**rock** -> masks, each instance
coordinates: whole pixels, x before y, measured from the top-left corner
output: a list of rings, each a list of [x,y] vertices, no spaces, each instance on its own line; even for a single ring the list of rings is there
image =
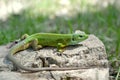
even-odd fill
[[[61,79],[66,80],[70,80],[68,79],[73,80],[108,80],[109,74],[108,76],[109,70],[107,69],[103,69],[95,68],[93,69],[79,70],[66,71],[62,72],[58,71],[53,71],[52,74],[55,79],[56,80],[63,80]]]
[[[0,73],[0,80],[30,80],[26,78],[19,73],[15,72],[9,72],[3,71],[1,72]]]
[[[66,47],[64,52],[62,53],[56,51],[56,48],[50,47],[46,47],[37,51],[33,51],[32,49],[29,49],[19,52],[15,55],[16,59],[20,61],[24,66],[31,67],[54,67],[79,67],[84,68],[82,67],[87,67],[88,69],[71,70],[59,71],[43,71],[34,73],[24,72],[20,70],[22,72],[14,71],[14,72],[10,70],[14,70],[13,64],[5,58],[5,57],[9,50],[6,46],[1,46],[0,49],[0,72],[0,76],[4,76],[2,77],[0,77],[0,80],[7,80],[7,78],[11,79],[9,80],[15,80],[19,79],[26,80],[63,80],[109,80],[109,69],[107,57],[105,47],[103,43],[98,38],[93,35],[90,35],[88,39],[82,42],[75,46],[70,46]],[[5,78],[4,77],[5,75],[9,76]],[[14,74],[15,75],[14,79],[13,79]],[[13,75],[11,75],[12,73]],[[24,73],[26,74],[23,74]]]

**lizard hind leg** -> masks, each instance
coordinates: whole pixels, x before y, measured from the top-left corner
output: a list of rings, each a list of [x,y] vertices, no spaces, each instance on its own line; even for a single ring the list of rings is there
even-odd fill
[[[28,37],[30,36],[27,34],[25,34],[21,36],[20,40],[23,40],[27,38]]]
[[[34,50],[38,50],[38,49],[42,48],[42,45],[38,45],[38,39],[34,39],[31,44],[31,45]]]
[[[10,45],[8,48],[10,48],[14,46],[16,44],[17,44],[25,39],[30,35],[27,34],[25,34],[21,36],[22,37],[16,40],[11,44]]]

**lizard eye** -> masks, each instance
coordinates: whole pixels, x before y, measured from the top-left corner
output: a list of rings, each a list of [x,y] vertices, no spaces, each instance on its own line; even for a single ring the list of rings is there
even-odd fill
[[[80,35],[78,36],[81,38],[84,36]]]

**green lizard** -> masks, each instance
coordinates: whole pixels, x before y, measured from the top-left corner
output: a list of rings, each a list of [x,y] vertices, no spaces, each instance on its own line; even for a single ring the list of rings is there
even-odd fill
[[[61,48],[71,45],[75,45],[84,40],[88,38],[88,35],[86,33],[79,31],[74,32],[76,33],[70,34],[63,34],[47,33],[37,33],[30,35],[30,36],[26,34],[27,35],[22,36],[21,40],[11,48],[9,54],[8,52],[7,58],[12,62],[13,62],[14,65],[19,68],[26,71],[30,71],[34,72],[39,71],[49,71],[53,70],[51,71],[58,70],[67,70],[82,69],[78,67],[66,68],[51,68],[47,67],[39,68],[29,68],[25,66],[24,66],[18,61],[17,60],[13,55],[17,53],[19,51],[24,50],[31,46],[36,50],[45,46],[50,46],[57,47],[57,50],[60,51],[61,51]]]

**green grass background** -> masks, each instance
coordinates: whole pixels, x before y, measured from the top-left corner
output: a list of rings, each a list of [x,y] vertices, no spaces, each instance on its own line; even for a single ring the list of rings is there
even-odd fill
[[[110,5],[106,8],[105,8],[98,10],[97,11],[95,7],[89,7],[88,5],[87,11],[84,12],[76,11],[76,13],[73,13],[74,15],[70,17],[63,16],[61,17],[56,17],[54,14],[55,11],[61,8],[57,3],[55,5],[52,1],[54,0],[50,0],[49,2],[46,0],[44,0],[42,3],[36,2],[34,6],[30,8],[25,10],[18,14],[17,15],[13,14],[5,21],[0,20],[0,45],[7,44],[12,41],[19,38],[22,35],[26,33],[28,34],[32,34],[38,32],[44,32],[63,33],[71,33],[78,29],[84,31],[89,34],[93,34],[97,36],[98,38],[102,40],[105,45],[109,61],[110,61],[110,64],[115,71],[119,71],[118,70],[120,62],[120,40],[120,11],[113,6],[115,5]],[[78,3],[76,0],[76,2],[71,0],[72,4],[72,6],[74,6]],[[86,5],[84,1],[82,6],[80,5],[79,7],[83,7]],[[113,75],[115,76],[117,73],[115,72]],[[74,10],[70,12],[74,12]],[[51,16],[52,18],[52,19],[50,18]]]

